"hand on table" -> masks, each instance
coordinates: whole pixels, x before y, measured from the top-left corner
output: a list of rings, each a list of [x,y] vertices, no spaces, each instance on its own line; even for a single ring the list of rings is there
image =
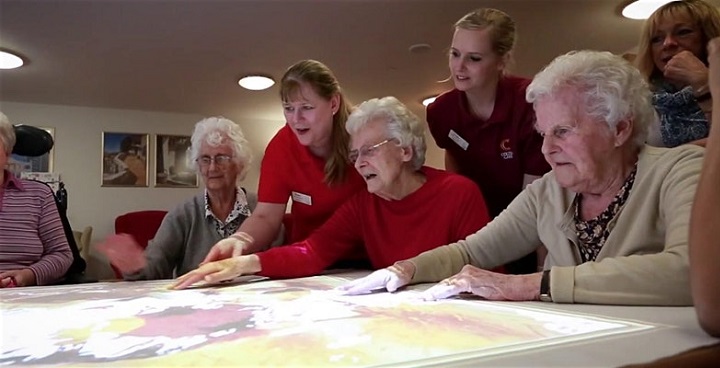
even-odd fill
[[[170,289],[184,289],[197,283],[203,280],[208,283],[217,283],[223,281],[228,281],[242,275],[253,274],[261,271],[259,256],[253,255],[233,257],[218,261],[205,263],[196,269],[181,276],[170,286]]]
[[[703,62],[696,57],[692,52],[685,50],[673,56],[666,64],[663,71],[663,75],[666,79],[679,86],[692,86],[696,91],[707,85],[708,81],[708,69]]]
[[[211,262],[222,260],[243,255],[243,250],[255,240],[248,234],[243,232],[238,232],[227,238],[221,240],[214,245],[201,263],[201,265]]]
[[[23,269],[11,270],[0,272],[0,288],[14,287],[18,287],[31,286],[36,285],[36,278],[34,272],[30,269]]]
[[[146,261],[143,248],[139,245],[131,235],[125,234],[115,234],[107,237],[101,244],[97,245],[96,249],[106,256],[110,262],[120,270],[124,274],[131,274],[142,270],[146,265]]]
[[[421,298],[425,300],[431,300],[444,299],[465,292],[477,295],[489,300],[498,300],[517,301],[536,300],[539,295],[539,291],[542,273],[538,273],[527,275],[508,275],[485,270],[466,264],[459,273],[438,283],[421,294]]]
[[[415,271],[413,263],[401,261],[387,268],[378,270],[365,277],[347,283],[335,289],[348,295],[354,295],[371,293],[373,290],[386,289],[391,293],[402,287],[409,284]]]

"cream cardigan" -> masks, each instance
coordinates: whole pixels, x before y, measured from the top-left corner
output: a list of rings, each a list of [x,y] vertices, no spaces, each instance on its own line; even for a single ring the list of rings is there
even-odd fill
[[[635,182],[626,203],[614,221],[612,229],[596,261],[581,264],[574,227],[572,202],[576,193],[559,187],[552,171],[529,186],[503,212],[484,228],[462,240],[424,253],[409,260],[417,267],[412,283],[439,281],[457,273],[468,263],[487,270],[519,258],[535,250],[537,244],[544,244],[549,251],[543,268],[551,270],[551,291],[554,302],[641,305],[692,305],[689,286],[688,259],[688,227],[692,203],[702,164],[703,148],[687,145],[671,149],[646,146],[640,152]]]

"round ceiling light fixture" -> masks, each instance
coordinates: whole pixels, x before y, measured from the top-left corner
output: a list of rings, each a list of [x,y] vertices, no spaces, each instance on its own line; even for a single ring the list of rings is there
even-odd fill
[[[7,51],[0,50],[0,69],[12,69],[20,67],[24,64],[23,59],[18,56]]]
[[[417,43],[419,44],[414,44],[409,47],[409,52],[413,54],[420,54],[429,52],[431,49],[431,45],[430,45],[426,43]]]
[[[427,107],[430,104],[434,102],[437,96],[433,96],[431,97],[425,98],[422,102],[423,105]]]
[[[249,75],[241,78],[238,82],[239,85],[245,89],[257,91],[258,90],[264,90],[274,85],[275,81],[270,77],[265,76],[261,75]]]
[[[646,19],[656,10],[660,7],[674,0],[637,0],[623,8],[622,13],[623,16],[630,19]]]

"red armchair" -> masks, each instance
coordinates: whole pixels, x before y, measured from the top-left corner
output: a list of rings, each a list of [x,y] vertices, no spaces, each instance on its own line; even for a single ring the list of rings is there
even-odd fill
[[[167,211],[157,210],[149,210],[145,211],[131,212],[118,216],[115,220],[115,233],[118,234],[122,233],[129,234],[136,240],[138,244],[144,248],[147,247],[149,240],[153,239],[162,221],[167,213]],[[122,274],[111,262],[111,266],[117,278],[122,278]]]

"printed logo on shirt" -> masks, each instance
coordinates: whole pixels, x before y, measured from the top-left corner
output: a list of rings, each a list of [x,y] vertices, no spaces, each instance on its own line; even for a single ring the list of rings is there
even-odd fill
[[[513,157],[513,151],[511,151],[511,148],[509,144],[511,140],[507,139],[503,139],[500,144],[500,148],[502,151],[500,154],[502,158],[506,160],[514,158]]]
[[[469,146],[469,143],[453,130],[451,129],[449,132],[448,137],[460,147],[464,150],[467,150]]]
[[[308,205],[312,205],[312,201],[311,196],[301,193],[293,191],[292,192],[291,197],[294,202],[302,203]]]

